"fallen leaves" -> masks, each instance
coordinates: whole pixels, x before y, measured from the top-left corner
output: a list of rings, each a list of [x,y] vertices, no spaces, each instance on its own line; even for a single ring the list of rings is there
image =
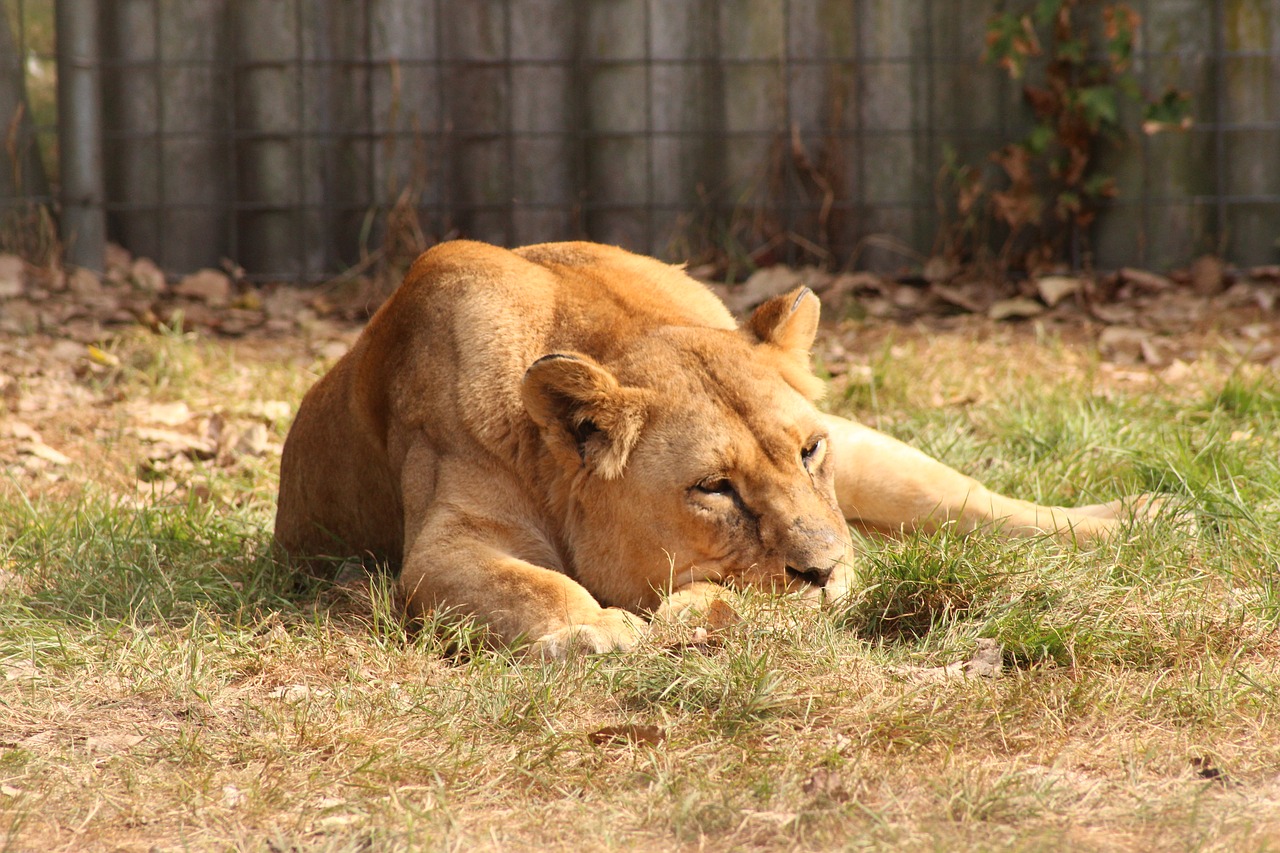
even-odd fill
[[[587,734],[588,742],[598,746],[639,745],[644,746],[659,746],[667,740],[666,731],[656,725],[636,724],[618,724],[604,726]]]
[[[913,680],[926,681],[941,681],[953,678],[977,677],[995,679],[1003,674],[1003,648],[996,640],[988,638],[980,638],[976,641],[974,653],[969,659],[941,666],[929,667],[888,667],[891,673]]]
[[[1036,279],[1035,284],[1037,292],[1045,304],[1050,307],[1055,307],[1065,299],[1083,291],[1085,285],[1084,280],[1076,276],[1048,275]]]
[[[128,752],[145,740],[145,736],[133,734],[104,734],[89,737],[85,739],[84,746],[87,751],[106,754]]]
[[[64,466],[72,464],[72,459],[59,451],[45,444],[37,439],[30,439],[20,443],[17,448],[18,453],[31,456],[48,463],[59,466]]]
[[[850,795],[840,774],[830,769],[821,767],[814,770],[802,785],[802,789],[805,794],[816,799],[839,803],[848,802]]]
[[[945,325],[952,316],[978,315],[1000,324],[1028,321],[1078,329],[1099,339],[1104,360],[1162,368],[1176,358],[1189,359],[1218,345],[1218,335],[1244,359],[1280,368],[1280,346],[1270,342],[1280,338],[1280,320],[1271,315],[1280,299],[1280,267],[1231,268],[1215,255],[1198,257],[1188,268],[1165,275],[1129,266],[1106,274],[1048,274],[1001,286],[937,257],[926,260],[920,274],[896,277],[869,273],[833,273],[813,267],[793,268],[778,266],[759,269],[741,284],[712,286],[734,313],[744,314],[770,297],[805,284],[823,299],[824,317],[830,320],[867,317]],[[1263,326],[1263,334],[1248,335],[1247,328]]]
[[[267,694],[268,698],[279,700],[289,704],[294,704],[307,701],[316,698],[323,698],[329,695],[330,691],[322,688],[316,688],[302,684],[293,684],[276,687]]]
[[[210,269],[202,269],[182,278],[173,288],[174,294],[203,302],[212,308],[226,307],[231,302],[233,286],[230,277],[221,271]]]
[[[1012,299],[1000,300],[992,304],[987,311],[987,316],[994,321],[998,322],[1014,319],[1025,319],[1043,314],[1046,309],[1042,303],[1033,299],[1022,297],[1017,297]]]

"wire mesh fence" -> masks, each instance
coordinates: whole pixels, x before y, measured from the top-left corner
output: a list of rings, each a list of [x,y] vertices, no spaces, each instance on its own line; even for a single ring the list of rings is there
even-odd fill
[[[92,266],[106,237],[176,273],[229,260],[261,279],[314,280],[399,255],[446,236],[462,235],[508,245],[581,236],[682,260],[713,250],[763,263],[786,258],[879,269],[917,263],[935,250],[942,221],[937,189],[947,147],[974,164],[1025,131],[1027,118],[1018,87],[981,59],[986,21],[1000,0],[58,0],[8,0],[0,38],[0,109],[9,127],[0,196],[10,221],[0,241],[43,245],[50,241],[49,203],[60,215],[62,242],[73,259]],[[1188,132],[1134,137],[1104,162],[1121,190],[1092,228],[1082,263],[1170,266],[1209,250],[1249,265],[1275,261],[1280,235],[1280,0],[1131,0],[1142,21],[1135,71],[1150,91],[1173,85],[1190,93],[1195,124]]]

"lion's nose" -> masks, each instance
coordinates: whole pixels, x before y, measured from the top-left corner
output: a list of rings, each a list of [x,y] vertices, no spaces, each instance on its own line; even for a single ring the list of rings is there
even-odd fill
[[[786,571],[789,578],[796,580],[800,580],[815,586],[822,587],[826,585],[834,570],[834,564],[824,567],[810,567],[802,569],[787,566]]]

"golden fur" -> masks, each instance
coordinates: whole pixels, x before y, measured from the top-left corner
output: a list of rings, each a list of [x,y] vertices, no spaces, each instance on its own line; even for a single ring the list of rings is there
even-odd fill
[[[869,527],[895,529],[950,521],[967,528],[1001,519],[1011,532],[1065,531],[1088,537],[1114,529],[1121,504],[1070,510],[1040,507],[1006,498],[893,439],[814,408],[821,387],[807,364],[818,321],[818,299],[804,287],[765,302],[740,330],[720,300],[677,268],[615,248],[585,243],[544,244],[511,251],[470,241],[440,244],[421,256],[351,349],[305,396],[284,448],[276,529],[277,544],[296,559],[366,555],[400,564],[399,590],[409,617],[443,606],[477,617],[504,641],[526,638],[547,655],[628,648],[644,630],[636,614],[652,611],[666,599],[673,610],[696,605],[727,583],[803,591],[809,598],[841,593],[849,582],[852,544],[845,518]]]

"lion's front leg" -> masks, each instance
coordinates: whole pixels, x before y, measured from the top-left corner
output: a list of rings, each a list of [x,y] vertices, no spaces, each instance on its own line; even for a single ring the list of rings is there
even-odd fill
[[[457,518],[420,533],[405,560],[399,582],[399,594],[408,618],[417,618],[439,608],[475,617],[507,645],[521,639],[532,641],[532,653],[546,657],[563,658],[574,653],[598,653],[630,649],[647,629],[642,619],[619,608],[603,608],[586,589],[563,573],[511,556],[499,547],[462,532],[471,525]]]
[[[889,532],[920,529],[930,530],[952,522],[963,532],[991,525],[1010,535],[1034,536],[1048,533],[1083,540],[1104,538],[1116,532],[1124,518],[1152,516],[1160,504],[1146,495],[1080,508],[1047,507],[994,493],[974,479],[889,436],[843,418],[827,415],[825,419],[836,464],[836,492],[843,512],[849,520],[864,527]]]

